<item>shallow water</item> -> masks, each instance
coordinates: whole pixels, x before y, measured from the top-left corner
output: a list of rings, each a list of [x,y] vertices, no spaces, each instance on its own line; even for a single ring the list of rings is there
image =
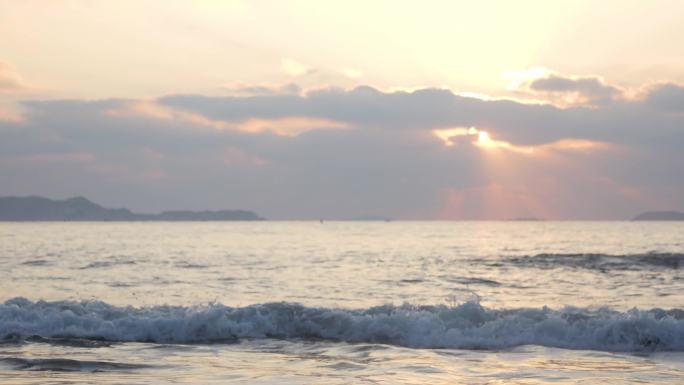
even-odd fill
[[[331,222],[159,223],[0,223],[0,339],[0,383],[34,384],[55,383],[452,383],[475,384],[518,383],[683,383],[684,371],[684,223],[632,222]]]

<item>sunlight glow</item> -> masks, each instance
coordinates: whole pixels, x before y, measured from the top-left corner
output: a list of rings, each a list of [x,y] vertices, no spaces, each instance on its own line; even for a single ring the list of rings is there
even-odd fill
[[[489,135],[486,131],[479,131],[478,134],[478,138],[477,143],[481,146],[488,147],[486,146],[491,146],[493,145],[493,141],[491,139]]]
[[[196,113],[179,110],[157,103],[153,100],[133,102],[106,111],[106,115],[123,118],[144,118],[177,122],[180,124],[210,128],[219,131],[228,130],[252,134],[270,133],[278,136],[293,137],[309,131],[329,129],[345,129],[350,127],[347,123],[326,119],[301,116],[291,116],[273,119],[261,119],[255,118],[238,121],[228,121],[212,119]]]
[[[472,139],[464,141],[484,149],[498,149],[500,148],[515,152],[529,154],[535,151],[533,147],[516,146],[508,142],[496,140],[492,139],[488,132],[472,127],[467,128],[463,127],[452,127],[454,128],[439,129],[433,130],[432,133],[437,137],[442,140],[445,146],[450,147],[456,145],[461,137],[469,137]]]
[[[448,147],[454,146],[458,137],[477,135],[478,131],[475,127],[451,127],[453,128],[439,129],[432,130],[433,135],[434,135],[443,141],[444,145]]]
[[[516,145],[507,141],[493,139],[489,132],[472,127],[454,127],[450,128],[432,130],[433,135],[440,139],[446,147],[452,147],[460,143],[470,144],[487,151],[501,150],[526,155],[546,155],[553,152],[589,152],[595,150],[604,150],[610,147],[607,143],[582,139],[564,139],[534,146],[530,146]]]
[[[531,154],[535,151],[534,147],[524,146],[517,146],[505,141],[500,141],[492,139],[488,132],[479,130],[477,134],[478,139],[474,143],[477,147],[488,149],[503,149],[514,152],[526,154]]]
[[[507,84],[506,89],[510,91],[516,91],[521,89],[534,80],[545,77],[552,73],[549,69],[542,67],[532,67],[528,69],[523,71],[505,71],[501,76],[506,80]]]

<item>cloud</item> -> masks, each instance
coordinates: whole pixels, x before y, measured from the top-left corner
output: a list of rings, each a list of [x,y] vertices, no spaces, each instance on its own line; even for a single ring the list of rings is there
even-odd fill
[[[283,85],[263,84],[254,84],[236,83],[227,85],[221,88],[231,96],[241,97],[248,96],[288,95],[299,94],[302,90],[299,85],[292,83]]]
[[[370,214],[401,218],[479,218],[500,219],[517,216],[578,219],[595,218],[627,218],[645,209],[684,209],[680,164],[684,164],[684,116],[662,108],[657,87],[644,99],[622,100],[589,108],[526,104],[510,100],[483,100],[459,95],[443,89],[386,92],[365,86],[351,89],[330,88],[294,93],[251,92],[238,96],[172,95],[146,100],[135,99],[36,101],[23,103],[26,110],[23,123],[0,120],[0,158],[13,160],[0,162],[0,195],[41,194],[52,196],[86,195],[111,206],[128,206],[137,210],[247,208],[272,218],[351,218]]]
[[[676,84],[663,84],[655,87],[649,92],[646,98],[647,104],[658,109],[669,112],[684,112],[684,87]]]
[[[678,135],[681,131],[674,121],[652,109],[641,101],[615,103],[595,109],[577,108],[559,108],[552,105],[524,104],[509,100],[483,100],[460,96],[443,89],[421,89],[411,92],[383,92],[370,87],[364,86],[348,90],[335,88],[315,90],[302,95],[287,95],[244,97],[213,97],[198,95],[176,95],[159,98],[158,103],[178,111],[190,112],[214,120],[239,121],[256,118],[261,119],[276,119],[293,116],[327,119],[369,129],[404,130],[422,130],[427,131],[452,127],[477,127],[491,134],[498,139],[516,145],[538,145],[569,138],[647,145],[667,145],[668,138]],[[643,129],[654,125],[659,126],[657,130]]]
[[[594,107],[603,106],[626,99],[626,90],[607,83],[599,76],[570,76],[561,74],[542,67],[534,67],[525,71],[517,72],[508,72],[503,75],[508,81],[507,88],[524,97],[540,98],[561,107],[584,106]]]
[[[607,84],[601,79],[597,77],[565,77],[557,75],[552,75],[547,77],[537,79],[531,82],[529,86],[531,91],[546,93],[560,96],[566,103],[572,104],[606,105],[622,98],[622,91],[616,87]]]
[[[0,121],[3,121],[13,123],[19,123],[23,121],[23,117],[22,116],[18,111],[0,106]]]
[[[291,58],[283,58],[281,61],[281,66],[284,72],[289,76],[296,77],[312,73],[314,70],[313,68]]]
[[[0,60],[0,93],[13,93],[17,92],[24,91],[30,88],[28,84],[20,74],[16,70],[11,64],[5,61]]]
[[[506,141],[498,140],[492,137],[489,132],[473,127],[451,127],[449,128],[432,130],[432,133],[443,142],[445,146],[450,147],[457,145],[465,141],[470,145],[489,150],[498,150],[511,152],[533,156],[543,155],[552,152],[571,152],[576,151],[585,152],[610,149],[610,145],[604,142],[579,139],[561,139],[556,141],[535,146],[526,146],[516,145]]]
[[[270,133],[281,136],[296,136],[311,130],[349,128],[346,123],[326,119],[296,116],[289,116],[270,119],[251,118],[247,119],[223,120],[210,118],[198,113],[174,109],[151,100],[139,100],[135,101],[129,101],[105,111],[108,115],[122,118],[139,117],[166,121],[170,121],[218,130],[229,130],[248,133]]]
[[[350,127],[345,123],[326,119],[291,116],[277,119],[249,119],[234,125],[235,129],[249,133],[261,133],[268,132],[282,136],[296,136],[309,131],[327,129],[341,129]]]
[[[70,153],[39,153],[27,155],[12,156],[1,158],[4,162],[29,163],[54,163],[65,162],[69,163],[76,162],[82,163],[92,161],[94,160],[95,156],[91,153],[72,152]]]

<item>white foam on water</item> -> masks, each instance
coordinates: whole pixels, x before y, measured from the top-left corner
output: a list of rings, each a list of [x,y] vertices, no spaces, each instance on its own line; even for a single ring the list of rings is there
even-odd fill
[[[684,351],[684,310],[632,310],[623,312],[606,309],[566,308],[558,310],[543,308],[498,310],[485,308],[477,302],[469,302],[455,306],[398,306],[388,305],[357,310],[311,307],[290,303],[265,303],[236,308],[216,304],[191,307],[171,306],[137,307],[116,307],[100,301],[32,301],[22,298],[14,298],[0,305],[0,338],[25,338],[30,336],[99,339],[124,342],[131,341],[165,343],[213,343],[262,338],[297,339],[319,339],[350,342],[380,343],[419,348],[500,349],[530,344],[551,347],[613,351]]]

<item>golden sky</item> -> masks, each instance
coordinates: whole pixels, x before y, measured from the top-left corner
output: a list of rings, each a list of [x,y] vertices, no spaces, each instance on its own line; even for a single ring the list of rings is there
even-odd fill
[[[505,93],[509,74],[540,67],[566,74],[599,75],[616,84],[633,87],[656,81],[684,81],[684,56],[680,40],[684,33],[684,4],[680,1],[602,1],[598,7],[596,1],[371,1],[227,1],[129,0],[115,1],[0,1],[0,55],[34,86],[34,93],[51,97],[135,97],[174,93],[220,93],[223,86],[296,83],[304,87],[369,85],[383,89],[426,87],[446,87],[459,92],[474,92],[499,96]]]

